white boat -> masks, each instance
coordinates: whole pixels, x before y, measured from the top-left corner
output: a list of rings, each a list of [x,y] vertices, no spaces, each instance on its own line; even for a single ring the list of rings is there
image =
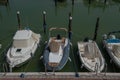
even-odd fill
[[[13,38],[13,42],[11,47],[10,45],[10,49],[9,47],[6,57],[7,55],[7,61],[10,67],[11,68],[19,66],[23,63],[27,61],[34,55],[37,48],[39,44],[41,37],[41,35],[39,34],[37,34],[33,32],[30,30],[18,30],[15,34]]]
[[[104,66],[105,62],[103,57],[95,41],[90,40],[87,42],[78,42],[78,50],[80,59],[82,63],[82,67],[83,66],[90,71],[95,72],[96,72],[100,73],[104,68]]]
[[[111,35],[104,35],[103,44],[104,45],[106,50],[111,58],[111,59],[120,69],[120,39],[116,38],[116,36],[114,35],[109,34]]]
[[[58,32],[59,36],[58,34],[56,38],[56,36],[52,36],[50,33],[50,37],[48,43],[47,42],[46,47],[43,55],[44,61],[43,59],[45,67],[47,70],[57,71],[60,70],[64,67],[67,62],[69,57],[70,47],[70,40],[64,35],[60,35],[60,32],[59,34]],[[51,33],[51,31],[59,31],[57,32],[61,31],[65,31],[63,32],[67,33],[67,29],[65,28],[50,28],[49,32]]]

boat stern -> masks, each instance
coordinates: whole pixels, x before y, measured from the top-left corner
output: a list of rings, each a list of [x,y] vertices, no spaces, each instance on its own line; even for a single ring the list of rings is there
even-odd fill
[[[60,63],[50,62],[47,64],[52,67],[57,67],[59,64]]]

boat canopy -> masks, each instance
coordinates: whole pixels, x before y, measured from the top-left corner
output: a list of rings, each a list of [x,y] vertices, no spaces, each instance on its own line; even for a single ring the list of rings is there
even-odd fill
[[[32,33],[32,31],[30,30],[18,30],[13,38],[14,40],[18,40],[23,39],[21,40],[25,39],[29,39],[31,37]]]
[[[24,48],[32,45],[34,40],[32,36],[32,31],[28,30],[19,30],[21,31],[17,31],[16,34],[13,39],[14,39],[13,42],[13,46],[17,48]]]

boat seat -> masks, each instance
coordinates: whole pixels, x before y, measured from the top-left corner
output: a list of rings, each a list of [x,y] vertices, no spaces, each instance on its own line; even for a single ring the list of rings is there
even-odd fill
[[[62,38],[58,40],[56,37],[52,37],[51,40],[50,44],[49,45],[50,50],[51,52],[56,53],[59,51],[60,46],[62,46],[63,49],[65,42],[65,38],[63,36]]]
[[[59,51],[60,44],[57,42],[55,42],[54,40],[50,42],[49,47],[51,52],[56,53]]]
[[[94,44],[92,43],[90,43],[86,45],[85,48],[85,54],[84,52],[85,57],[89,58],[87,59],[92,59],[94,62],[94,58],[98,57],[98,52],[94,50],[98,50],[94,48]],[[96,52],[96,53],[95,54],[95,52]]]

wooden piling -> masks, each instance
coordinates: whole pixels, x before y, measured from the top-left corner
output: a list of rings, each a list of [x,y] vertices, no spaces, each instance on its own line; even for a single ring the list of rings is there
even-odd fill
[[[74,0],[72,0],[72,5],[74,5]]]
[[[68,31],[71,31],[71,26],[72,28],[71,22],[72,24],[72,17],[70,12],[69,14],[69,20]]]
[[[89,6],[91,4],[91,0],[89,0]]]
[[[106,4],[107,0],[104,0],[104,4]]]
[[[98,16],[95,29],[94,36],[93,40],[96,41],[98,28],[99,26],[99,18]]]
[[[72,24],[72,17],[70,12],[69,14],[69,20],[68,31],[68,35],[69,39],[71,39],[72,33],[72,28],[71,30]]]
[[[46,20],[46,11],[43,11],[43,24],[44,34],[46,34],[46,25],[47,27]]]
[[[55,0],[55,6],[57,6],[57,0]]]
[[[20,19],[20,13],[21,12],[17,11],[17,15],[18,23],[19,30],[21,30]]]

